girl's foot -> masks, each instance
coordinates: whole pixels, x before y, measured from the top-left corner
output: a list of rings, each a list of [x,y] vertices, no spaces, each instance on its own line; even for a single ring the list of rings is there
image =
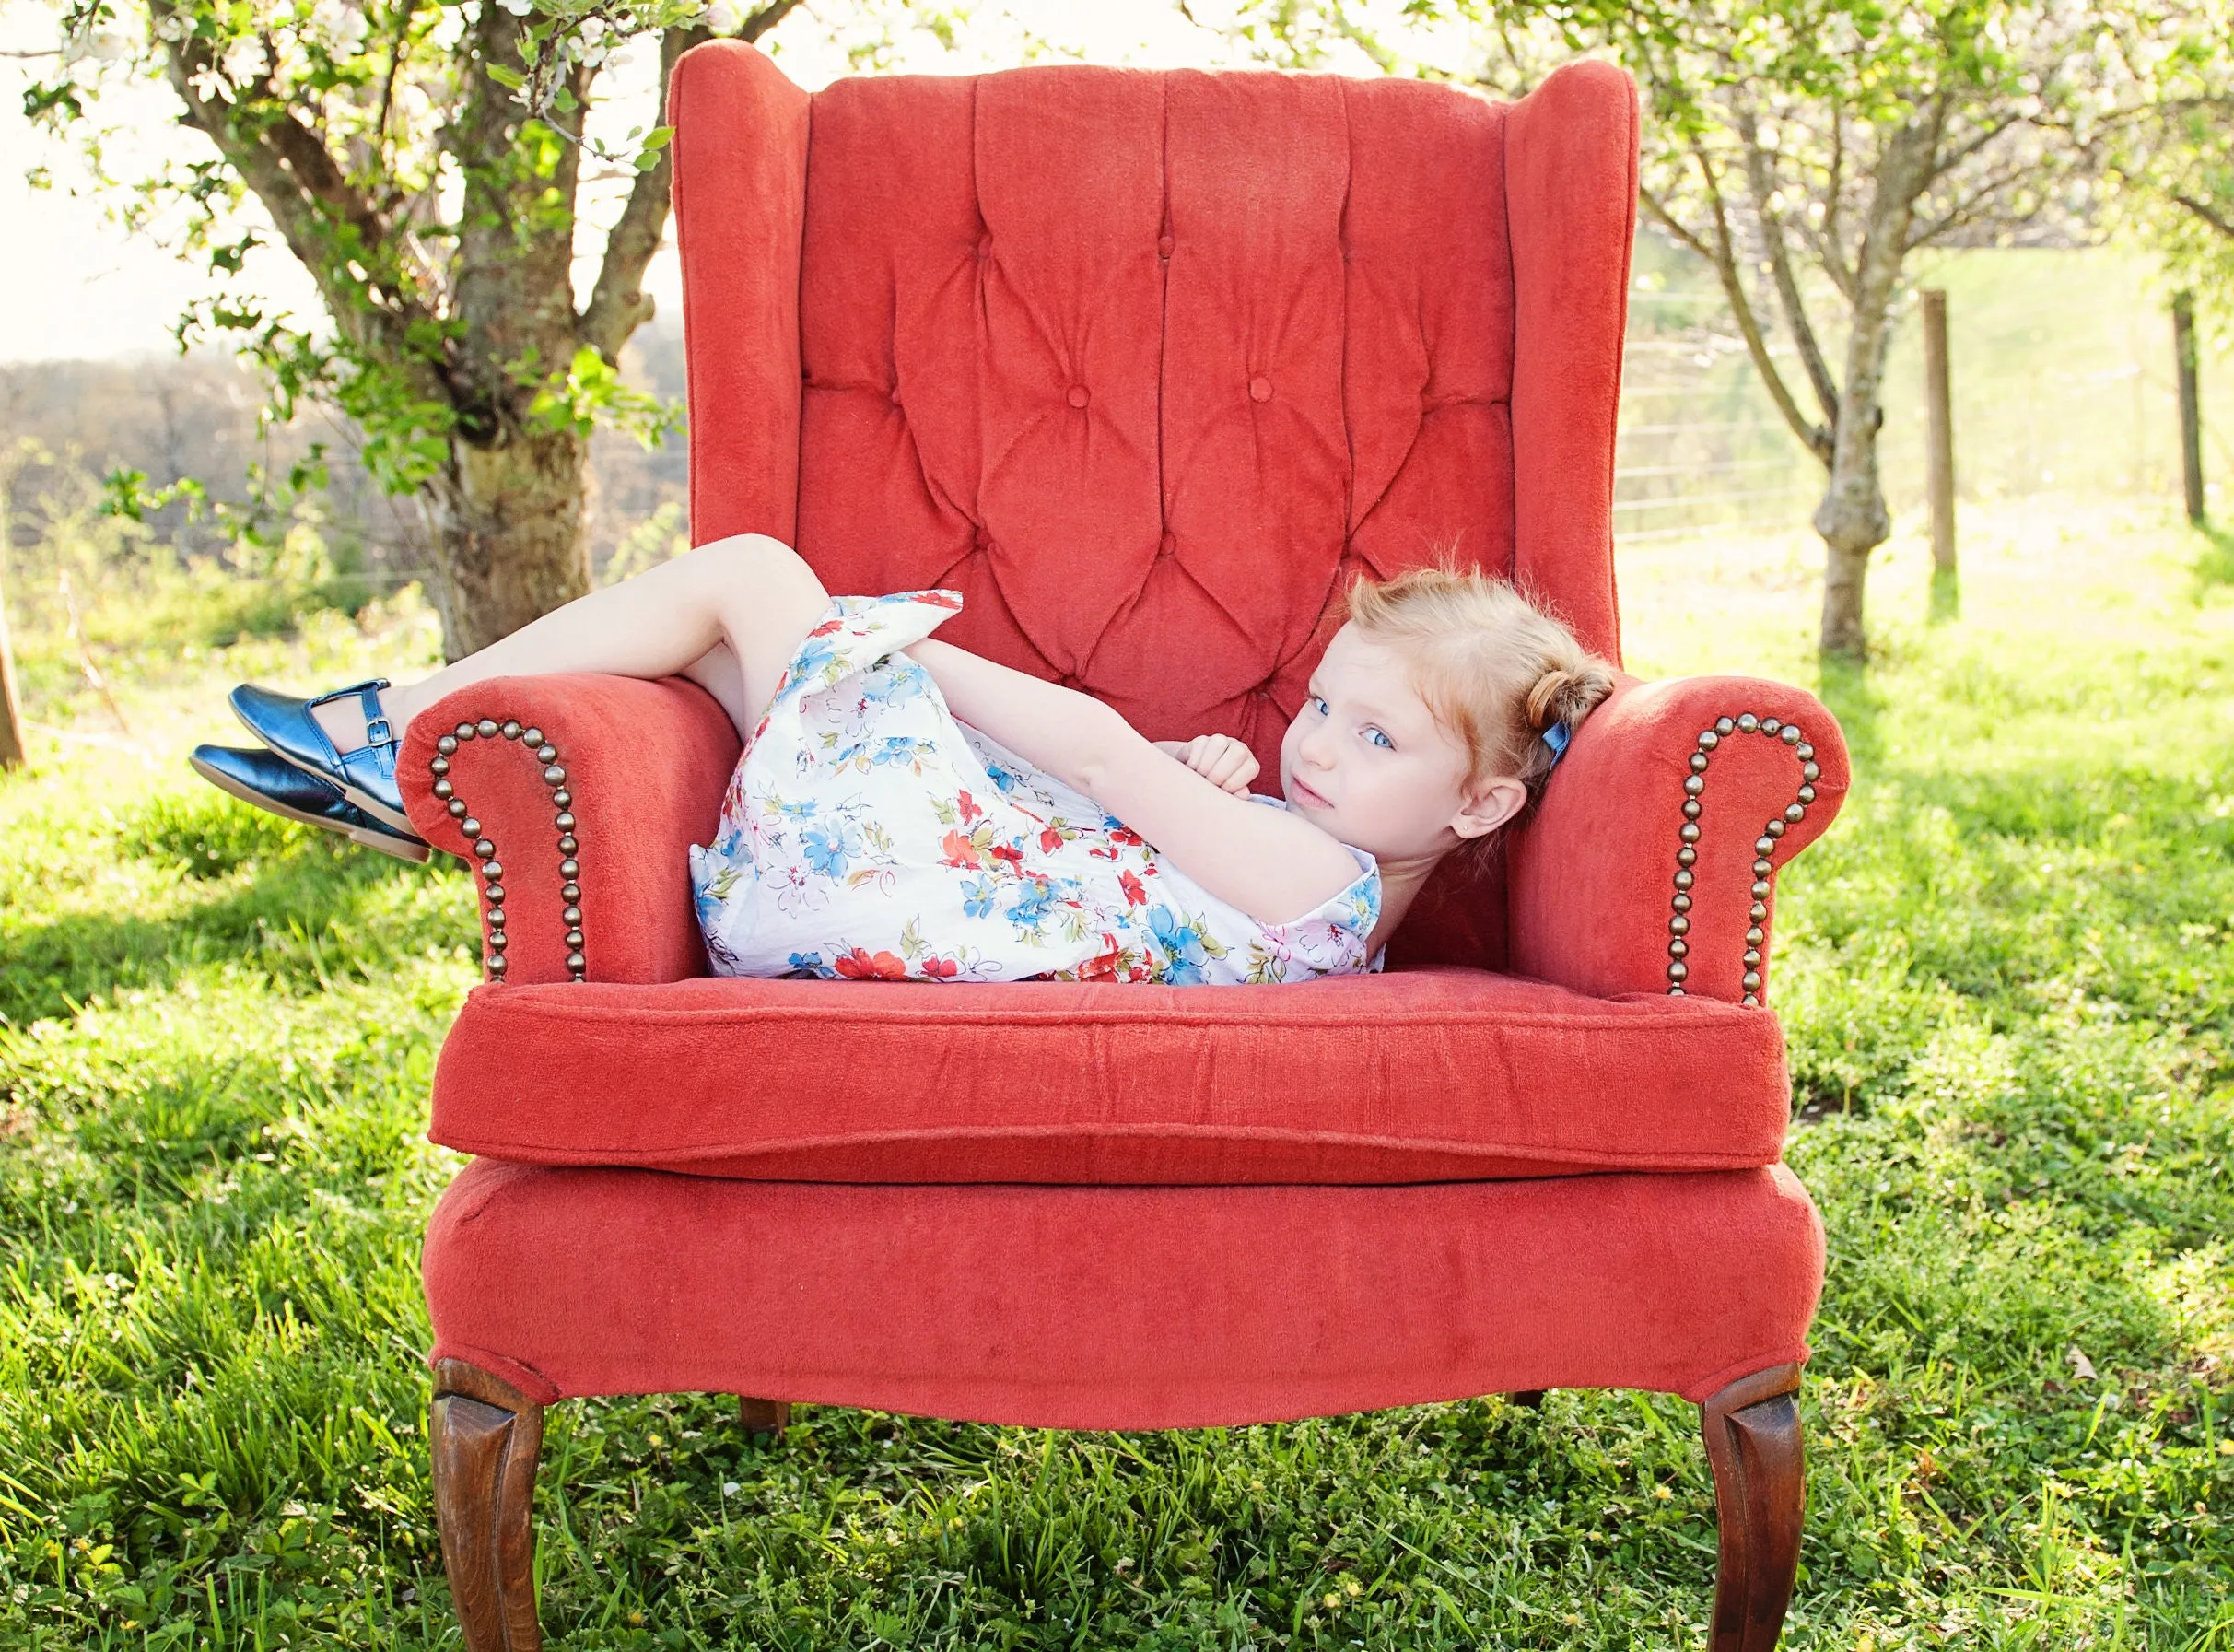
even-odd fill
[[[378,690],[388,686],[386,679],[376,679],[305,700],[246,684],[234,689],[228,699],[238,718],[260,741],[289,764],[337,790],[357,809],[394,832],[416,838],[404,807],[395,771],[399,744],[381,709]],[[353,745],[346,732],[336,741],[319,713],[324,709],[330,717],[348,697],[356,697],[363,723],[363,737]]]
[[[267,751],[237,749],[207,744],[195,747],[189,763],[201,777],[238,799],[287,818],[334,830],[360,844],[415,863],[427,861],[431,847],[414,834],[395,832],[350,803],[336,787]]]

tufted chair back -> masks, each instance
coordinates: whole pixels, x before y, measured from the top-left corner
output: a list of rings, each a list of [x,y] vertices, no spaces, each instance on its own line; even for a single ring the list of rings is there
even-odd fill
[[[1035,66],[976,77],[859,77],[805,95],[752,48],[723,42],[689,53],[675,72],[676,208],[685,284],[694,539],[762,531],[794,544],[834,593],[949,587],[966,600],[942,637],[1001,662],[1095,694],[1153,740],[1223,731],[1251,745],[1276,791],[1279,748],[1356,571],[1390,578],[1447,546],[1552,603],[1594,648],[1619,659],[1609,536],[1613,437],[1635,183],[1635,98],[1626,76],[1604,64],[1571,65],[1516,105],[1418,81]],[[1390,948],[1390,963],[1503,964],[1503,887],[1430,888]]]

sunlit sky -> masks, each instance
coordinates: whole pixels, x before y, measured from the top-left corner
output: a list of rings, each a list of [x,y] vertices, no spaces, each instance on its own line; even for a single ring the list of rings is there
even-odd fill
[[[21,111],[21,90],[50,61],[12,55],[52,48],[56,39],[56,10],[41,0],[0,0],[0,229],[8,255],[0,259],[0,361],[110,357],[171,348],[170,327],[183,305],[205,289],[205,279],[148,236],[135,237],[110,221],[76,153],[29,124]],[[981,19],[950,53],[925,36],[908,41],[897,67],[930,73],[970,73],[1021,62],[1032,35],[1068,56],[1145,66],[1213,66],[1236,60],[1225,38],[1156,0],[1012,0],[977,7]],[[176,105],[165,87],[135,84],[96,105],[104,120],[130,129],[113,146],[111,168],[128,173],[136,157],[205,144],[176,124]],[[774,38],[775,57],[792,79],[813,89],[848,71],[844,53],[810,11],[842,19],[846,0],[823,0],[794,14]],[[606,74],[618,131],[648,120],[656,46],[646,41]],[[320,312],[310,281],[283,252],[263,251],[252,261],[247,276],[266,299],[310,318]],[[622,184],[585,200],[578,292],[594,278],[597,228],[617,212]],[[680,315],[679,271],[671,249],[661,252],[646,283],[666,317]],[[1190,9],[1207,23],[1231,13],[1230,0],[1197,0]],[[39,165],[49,170],[53,187],[33,189],[24,174]]]

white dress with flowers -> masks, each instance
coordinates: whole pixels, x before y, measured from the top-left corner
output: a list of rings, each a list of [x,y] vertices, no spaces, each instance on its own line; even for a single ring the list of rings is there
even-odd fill
[[[795,652],[731,779],[714,843],[691,849],[697,911],[716,975],[971,982],[1046,978],[1193,984],[1278,983],[1380,969],[1384,957],[1364,953],[1381,908],[1380,873],[1373,855],[1350,846],[1360,873],[1349,886],[1292,922],[1265,925],[1208,893],[1098,804],[953,717],[928,670],[895,652],[921,639],[963,605],[959,592],[924,590],[882,597],[837,596]],[[1285,800],[1252,793],[1251,801],[1285,809]]]

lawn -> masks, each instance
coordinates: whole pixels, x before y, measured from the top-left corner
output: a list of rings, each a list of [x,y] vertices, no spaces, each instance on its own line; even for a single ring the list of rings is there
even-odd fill
[[[1790,1158],[1824,1211],[1831,1261],[1804,1404],[1810,1450],[1807,1537],[1787,1646],[2234,1648],[2234,554],[2156,511],[2058,502],[1967,516],[1963,617],[1927,620],[1926,556],[1911,536],[1885,552],[1872,593],[1882,656],[1821,685],[1856,754],[1857,787],[1835,829],[1784,881],[1773,982],[1797,1084]],[[315,615],[299,635],[109,662],[123,725],[53,657],[27,660],[41,732],[31,768],[0,786],[0,1647],[408,1647],[455,1644],[426,1481],[418,1240],[428,1204],[459,1163],[422,1136],[432,1052],[474,970],[470,888],[459,871],[404,867],[232,805],[185,775],[184,744],[223,732],[220,688],[243,676],[312,685],[431,650],[425,615]],[[1071,1436],[805,1407],[779,1445],[758,1444],[714,1396],[574,1403],[555,1410],[538,1504],[544,1626],[562,1647],[1694,1647],[1702,1645],[1714,1556],[1711,1488],[1691,1409],[1667,1397],[1561,1391],[1534,1412],[1495,1399],[1300,1424],[1188,1434]],[[1631,663],[1643,672],[1750,670],[1814,684],[1812,554],[1796,537],[1657,544],[1622,561]]]

